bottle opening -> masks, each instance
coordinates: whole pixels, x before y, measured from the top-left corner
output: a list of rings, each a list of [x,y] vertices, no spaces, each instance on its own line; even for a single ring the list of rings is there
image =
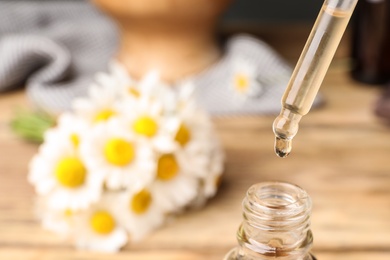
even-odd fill
[[[243,202],[244,220],[241,230],[237,236],[243,238],[245,246],[255,252],[270,255],[285,255],[300,254],[305,255],[311,247],[312,239],[310,228],[311,200],[308,194],[301,188],[295,185],[283,182],[267,182],[254,185],[248,190],[247,195]]]
[[[283,215],[296,213],[304,211],[311,211],[311,201],[309,195],[303,189],[298,186],[289,183],[281,182],[266,182],[253,185],[248,191],[248,197],[253,202],[251,203],[254,207],[254,210],[258,209],[262,212],[274,212],[278,211],[278,215],[284,213]]]

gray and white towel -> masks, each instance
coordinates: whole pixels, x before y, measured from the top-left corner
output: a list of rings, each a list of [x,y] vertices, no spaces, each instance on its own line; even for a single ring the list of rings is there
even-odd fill
[[[6,90],[25,85],[29,98],[38,106],[51,112],[57,113],[69,108],[71,100],[75,97],[85,95],[95,72],[107,69],[107,64],[114,52],[117,44],[117,32],[114,24],[87,1],[64,0],[60,1],[16,0],[0,0],[0,91]]]
[[[69,109],[73,98],[85,95],[95,72],[104,71],[116,48],[118,39],[117,31],[113,23],[87,1],[64,0],[52,1],[24,0],[26,1],[0,0],[0,93],[25,84],[29,98],[38,106],[52,113],[58,113]],[[201,106],[214,115],[253,114],[273,114],[280,111],[280,100],[291,73],[291,68],[282,58],[263,42],[250,36],[234,36],[226,44],[224,55],[218,63],[202,72],[187,79],[192,81],[196,87],[196,95]],[[241,68],[250,68],[245,71],[253,81],[250,89],[235,89],[234,77],[241,73]]]

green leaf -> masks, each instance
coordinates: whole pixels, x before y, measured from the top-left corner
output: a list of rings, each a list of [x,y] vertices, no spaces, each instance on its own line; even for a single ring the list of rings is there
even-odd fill
[[[42,143],[44,139],[44,133],[50,128],[54,126],[56,122],[54,117],[42,111],[29,111],[20,109],[15,113],[15,117],[11,120],[10,125],[11,128],[15,134],[28,141],[38,143]]]

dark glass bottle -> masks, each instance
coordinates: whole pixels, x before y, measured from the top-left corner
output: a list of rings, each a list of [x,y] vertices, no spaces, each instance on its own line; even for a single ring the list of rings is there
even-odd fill
[[[243,203],[243,213],[244,219],[237,233],[238,247],[229,252],[223,260],[269,260],[273,259],[294,260],[317,260],[309,253],[312,246],[313,238],[310,228],[311,204],[311,200],[307,193],[299,187],[288,183],[278,182],[266,182],[253,185],[248,191]]]
[[[359,0],[355,12],[353,19],[352,52],[353,63],[352,76],[359,81],[370,84],[382,84],[390,81],[390,0]]]

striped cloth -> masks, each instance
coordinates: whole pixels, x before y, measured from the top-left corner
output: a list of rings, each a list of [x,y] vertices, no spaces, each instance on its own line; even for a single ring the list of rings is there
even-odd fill
[[[64,0],[60,1],[16,0],[0,0],[0,92],[20,86],[25,84],[27,93],[32,102],[45,110],[56,113],[69,109],[71,101],[74,97],[85,95],[94,75],[97,71],[105,69],[117,45],[117,34],[114,24],[105,17],[87,1]]]
[[[211,114],[218,115],[237,115],[260,114],[272,114],[279,113],[281,108],[281,99],[292,71],[289,65],[272,49],[266,44],[260,40],[248,35],[237,35],[228,40],[224,56],[217,64],[198,75],[192,78],[196,85],[195,92],[199,104],[207,109]],[[256,88],[252,91],[248,90],[248,94],[237,91],[234,83],[235,77],[240,74],[246,74],[250,79],[250,88]]]
[[[26,86],[28,95],[34,104],[43,109],[52,113],[59,113],[70,108],[71,102],[74,97],[85,95],[95,72],[105,70],[117,45],[117,32],[113,24],[101,14],[87,1],[32,1],[0,0],[0,93],[22,85]],[[291,73],[290,67],[271,48],[261,41],[249,36],[236,36],[227,41],[224,57],[216,64],[202,72],[187,79],[194,83],[199,104],[214,115],[253,114],[265,114],[276,113],[280,111],[280,100]],[[234,76],[246,72],[251,81],[249,94],[244,94],[234,87]],[[241,67],[249,69],[240,73]]]

